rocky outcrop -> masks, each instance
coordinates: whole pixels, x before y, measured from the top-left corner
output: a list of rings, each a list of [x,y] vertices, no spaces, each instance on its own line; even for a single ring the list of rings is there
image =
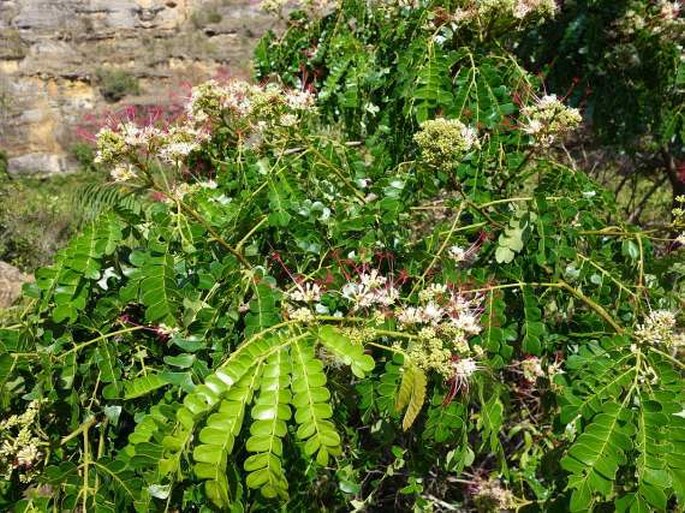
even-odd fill
[[[180,90],[180,85],[196,83],[218,74],[245,74],[256,39],[274,23],[273,19],[259,11],[257,1],[250,0],[0,0],[0,149],[8,153],[10,174],[19,174],[35,172],[54,173],[67,171],[75,166],[69,156],[69,149],[77,140],[75,128],[86,118],[102,116],[105,111],[132,104],[144,106],[164,104]],[[105,90],[118,75],[128,77],[139,86],[137,94],[130,94],[114,105],[107,102]]]
[[[30,279],[16,268],[11,265],[4,262],[0,261],[0,308],[8,308],[20,297],[23,284]]]

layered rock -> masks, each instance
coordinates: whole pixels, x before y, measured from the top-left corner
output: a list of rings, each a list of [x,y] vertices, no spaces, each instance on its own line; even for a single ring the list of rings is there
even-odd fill
[[[74,129],[87,117],[101,117],[105,111],[120,108],[124,105],[164,105],[181,89],[179,85],[196,83],[220,73],[244,75],[257,37],[273,24],[273,19],[259,11],[257,2],[250,0],[0,0],[0,149],[8,153],[10,174],[38,172],[47,173],[63,172],[75,167],[69,156],[70,147],[78,140]],[[116,104],[106,102],[107,72],[112,76],[127,76],[139,86],[139,94],[130,94]]]

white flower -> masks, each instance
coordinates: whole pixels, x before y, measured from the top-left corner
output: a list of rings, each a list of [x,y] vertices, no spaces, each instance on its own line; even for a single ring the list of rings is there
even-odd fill
[[[166,145],[159,150],[158,155],[161,159],[170,163],[175,163],[185,158],[193,151],[198,148],[198,144],[194,142],[173,142]]]
[[[470,312],[463,312],[455,318],[451,319],[453,325],[457,328],[463,331],[468,334],[474,335],[480,333],[482,329],[478,321],[477,316]]]
[[[383,276],[379,275],[377,270],[373,269],[370,273],[362,273],[360,276],[360,280],[362,285],[367,287],[370,289],[374,289],[378,288],[382,286],[387,282],[387,278]]]
[[[136,178],[137,174],[135,168],[130,164],[119,164],[114,166],[110,172],[110,175],[113,180],[117,182],[124,182],[129,181]]]
[[[541,17],[552,17],[557,13],[558,8],[555,0],[518,0],[513,8],[513,16],[518,19],[523,19],[533,14],[537,14]]]
[[[315,99],[313,95],[308,92],[304,91],[289,91],[285,96],[285,100],[287,104],[291,109],[298,110],[309,110],[313,107],[315,103]]]
[[[679,345],[680,336],[674,332],[676,325],[676,317],[673,312],[666,310],[654,310],[644,319],[644,323],[637,326],[635,330],[635,337],[641,342],[653,345],[660,345],[668,347]]]
[[[558,136],[562,136],[574,129],[581,123],[582,119],[578,109],[567,107],[559,100],[555,94],[549,94],[537,99],[534,104],[523,108],[521,112],[525,119],[523,127],[523,131],[533,136],[537,143],[543,146],[548,146],[552,144]]]
[[[198,184],[201,188],[211,189],[215,189],[219,186],[218,185],[216,181],[210,179],[210,180],[203,181]]]
[[[28,445],[21,448],[16,454],[17,467],[20,466],[31,466],[42,456],[35,445]]]
[[[172,204],[176,201],[182,201],[185,196],[190,193],[198,187],[195,183],[193,185],[183,182],[172,187],[167,198],[165,200],[166,203]]]
[[[281,116],[279,121],[281,126],[286,127],[293,127],[297,125],[298,121],[298,117],[292,113],[288,113]]]
[[[318,302],[321,297],[321,290],[319,285],[315,283],[308,283],[303,286],[300,286],[292,292],[288,294],[288,298],[293,301],[300,302],[309,303]]]
[[[478,366],[475,359],[470,357],[468,358],[462,358],[452,363],[453,370],[455,378],[462,381],[467,382],[476,371],[478,370]]]
[[[426,288],[419,292],[419,299],[422,303],[426,303],[446,295],[448,292],[447,286],[443,284],[431,284]]]
[[[361,295],[361,286],[356,283],[347,283],[341,288],[341,293],[344,298],[354,302],[357,302]]]
[[[682,7],[680,2],[676,1],[673,2],[665,0],[660,0],[658,5],[660,10],[660,14],[665,20],[669,21],[673,21],[678,19]]]
[[[348,283],[343,286],[341,290],[342,296],[354,303],[354,308],[366,308],[374,305],[389,306],[395,303],[399,297],[399,292],[393,285],[388,283],[387,277],[381,275],[374,269],[370,273],[360,273],[360,283]]]
[[[469,312],[472,306],[478,306],[478,301],[472,301],[460,295],[453,295],[450,300],[448,307],[450,315],[455,316],[459,315],[464,312]]]
[[[437,324],[443,317],[445,312],[443,308],[442,308],[434,302],[430,301],[421,309],[420,314],[422,321],[426,323]]]
[[[156,328],[156,332],[161,335],[168,337],[171,337],[175,335],[180,333],[180,328],[176,327],[171,327],[161,322]]]
[[[309,309],[305,307],[300,308],[295,310],[290,313],[290,316],[292,320],[300,322],[309,322],[314,320],[314,315]]]
[[[137,146],[145,143],[145,139],[139,127],[133,123],[125,123],[118,128],[123,134],[125,143],[130,146]]]
[[[406,326],[411,325],[422,323],[422,319],[420,310],[415,307],[410,306],[401,309],[397,315],[397,318],[400,323]]]
[[[467,253],[465,249],[457,245],[452,245],[448,250],[449,255],[455,262],[460,263],[465,261]]]
[[[395,287],[391,286],[387,286],[384,288],[380,289],[375,292],[375,302],[384,306],[389,306],[395,303],[399,297],[399,293]]]
[[[534,356],[524,359],[521,363],[521,365],[524,377],[529,383],[534,383],[538,377],[542,377],[546,375],[542,368],[540,359]]]
[[[523,127],[523,131],[531,135],[536,135],[543,131],[544,125],[540,120],[536,119],[530,119],[527,124]]]
[[[280,12],[287,3],[287,0],[263,0],[260,4],[260,9],[268,13],[273,14],[279,14]]]

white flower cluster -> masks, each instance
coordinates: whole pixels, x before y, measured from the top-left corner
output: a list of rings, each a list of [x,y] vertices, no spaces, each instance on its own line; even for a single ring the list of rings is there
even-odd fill
[[[185,182],[182,182],[175,185],[171,188],[167,197],[165,198],[165,202],[169,204],[173,204],[178,201],[182,201],[186,195],[199,189],[202,186],[199,184],[189,184]]]
[[[487,480],[480,478],[475,481],[475,491],[473,495],[473,499],[478,511],[497,511],[497,512],[516,509],[516,501],[512,492],[502,486],[500,480],[493,478]]]
[[[95,161],[110,166],[112,179],[119,182],[135,180],[144,168],[155,162],[181,166],[190,154],[199,149],[208,139],[213,127],[226,124],[238,139],[238,143],[259,146],[266,139],[297,126],[303,113],[314,109],[315,98],[310,93],[298,91],[286,91],[274,85],[260,86],[243,81],[235,80],[223,84],[216,81],[208,81],[194,88],[186,108],[186,120],[163,128],[155,126],[138,126],[132,122],[121,123],[113,128],[103,128],[97,135],[97,150]]]
[[[235,80],[224,84],[213,81],[209,81],[194,88],[187,109],[188,118],[199,127],[227,124],[239,137],[238,143],[254,148],[259,148],[266,141],[276,141],[284,133],[290,133],[300,122],[303,114],[315,110],[315,97],[306,91],[285,90],[273,84],[263,86],[250,84],[244,81]]]
[[[289,292],[284,292],[284,302],[283,304],[285,316],[291,320],[304,323],[315,320],[315,314],[323,315],[329,313],[328,308],[320,302],[323,292],[321,286],[315,283],[296,283],[295,289]]]
[[[454,21],[458,24],[466,24],[488,20],[507,18],[513,19],[516,21],[524,21],[545,19],[554,17],[559,9],[555,0],[472,0],[464,6],[458,9],[453,16]]]
[[[682,1],[658,0],[654,2],[639,4],[633,4],[616,23],[616,29],[621,36],[634,36],[644,31],[649,32],[653,35],[666,39],[670,42],[674,42],[682,35],[682,31],[685,26],[685,21],[682,16]]]
[[[422,158],[431,166],[441,169],[450,169],[470,152],[480,147],[476,129],[466,126],[460,120],[439,118],[421,123],[419,132],[414,135],[414,140],[420,149]]]
[[[28,406],[25,412],[20,415],[13,415],[0,422],[0,438],[2,442],[0,446],[0,459],[2,466],[2,474],[6,480],[10,479],[13,472],[18,469],[20,482],[28,483],[32,479],[36,465],[43,456],[39,449],[43,443],[40,437],[35,434],[34,430],[36,426],[39,409],[39,402],[34,400]]]
[[[262,0],[260,6],[261,10],[271,14],[280,15],[285,8],[290,7],[304,9],[310,16],[319,17],[328,13],[337,6],[337,0]]]
[[[669,21],[676,21],[680,17],[682,10],[682,5],[680,1],[658,0],[657,5],[659,10],[659,14],[664,20]]]
[[[513,16],[520,20],[530,17],[548,18],[552,18],[556,15],[558,8],[556,0],[517,0],[513,7]]]
[[[533,356],[528,356],[528,357],[518,362],[512,363],[512,368],[520,368],[520,370],[514,369],[521,373],[525,381],[530,385],[535,384],[538,378],[545,378],[552,380],[555,376],[564,372],[562,369],[562,361],[560,360],[545,364],[539,357]]]
[[[346,283],[341,290],[342,296],[351,303],[353,311],[377,306],[388,307],[394,304],[399,299],[399,292],[388,278],[379,274],[377,270],[374,269],[369,272],[360,273],[358,281]]]
[[[305,111],[314,110],[315,99],[313,95],[307,92],[290,90],[286,91],[274,84],[269,84],[265,86],[256,85],[240,80],[234,80],[224,84],[211,80],[193,88],[190,100],[187,106],[187,113],[190,119],[200,124],[224,121],[228,116],[233,122],[240,121],[255,121],[254,117],[272,121],[280,119],[286,114],[297,115]]]
[[[577,109],[565,106],[555,95],[551,94],[538,99],[534,104],[523,108],[521,112],[525,119],[523,130],[532,136],[536,144],[544,147],[548,147],[561,137],[567,134],[579,126],[582,120],[580,113]]]
[[[287,294],[288,299],[298,302],[307,303],[314,303],[320,301],[321,297],[321,289],[319,285],[315,283],[307,283],[302,286],[298,285],[294,291]]]
[[[476,360],[472,357],[474,352],[468,344],[468,338],[479,333],[482,329],[479,321],[481,304],[481,298],[468,298],[451,290],[445,284],[432,284],[419,292],[419,305],[401,305],[396,308],[394,314],[402,330],[417,332],[417,337],[410,342],[407,352],[412,360],[425,370],[433,370],[452,380],[457,390],[468,388],[469,379],[477,369]]]
[[[146,164],[151,159],[157,159],[170,164],[179,164],[191,153],[200,147],[207,137],[207,133],[188,124],[170,126],[166,129],[150,126],[139,126],[128,122],[119,125],[115,128],[102,128],[97,135],[97,149],[95,162],[111,166],[111,177],[116,181],[121,182],[130,181],[138,177],[140,166]]]
[[[676,317],[673,312],[666,310],[654,310],[645,317],[643,323],[637,326],[634,333],[636,339],[642,343],[654,346],[661,346],[668,349],[675,348],[679,348],[685,346],[685,333],[680,332],[676,332]]]
[[[403,307],[397,310],[397,320],[406,327],[421,324],[428,325],[441,331],[452,332],[456,331],[467,335],[476,335],[482,330],[479,321],[480,298],[471,299],[452,291],[445,284],[431,284],[419,293],[419,305]]]
[[[345,300],[347,312],[367,318],[371,325],[382,325],[387,322],[395,323],[399,331],[408,335],[406,347],[395,341],[398,349],[405,353],[420,368],[437,372],[458,385],[457,389],[468,388],[468,382],[477,369],[476,358],[482,354],[479,347],[471,348],[467,339],[481,332],[480,316],[482,307],[482,297],[458,293],[444,284],[429,284],[417,293],[418,301],[412,296],[411,301],[402,297],[396,281],[392,275],[384,275],[377,270],[364,267],[338,289],[326,291],[333,297],[338,296]],[[321,285],[314,283],[296,283],[295,287],[284,295],[284,313],[287,318],[304,323],[313,321],[317,315],[330,315]],[[360,344],[366,337],[373,338],[374,331],[355,328],[349,331],[350,337]],[[344,315],[338,311],[332,315]]]

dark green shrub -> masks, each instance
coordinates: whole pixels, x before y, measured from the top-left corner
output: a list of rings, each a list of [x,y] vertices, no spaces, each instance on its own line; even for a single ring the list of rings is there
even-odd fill
[[[260,76],[298,87],[209,82],[193,89],[186,117],[167,127],[121,125],[99,133],[97,160],[108,169],[119,190],[137,193],[140,201],[101,212],[26,289],[36,306],[17,328],[0,330],[0,400],[9,405],[0,444],[7,483],[0,490],[1,505],[25,510],[252,511],[677,511],[685,501],[684,336],[679,326],[684,270],[670,230],[644,231],[616,217],[616,200],[583,173],[554,158],[579,121],[579,113],[542,89],[511,52],[519,30],[550,15],[553,1],[374,3],[348,0],[338,10],[318,12],[319,1],[294,16],[283,38],[268,37],[258,51]]]
[[[136,95],[140,93],[140,89],[138,79],[125,70],[119,69],[107,69],[101,68],[96,73],[98,85],[101,93],[105,100],[111,103],[118,102],[128,95]]]
[[[78,162],[80,170],[87,172],[93,172],[97,170],[97,167],[94,161],[95,157],[95,148],[93,144],[85,142],[77,142],[71,146],[70,151],[74,159]]]

